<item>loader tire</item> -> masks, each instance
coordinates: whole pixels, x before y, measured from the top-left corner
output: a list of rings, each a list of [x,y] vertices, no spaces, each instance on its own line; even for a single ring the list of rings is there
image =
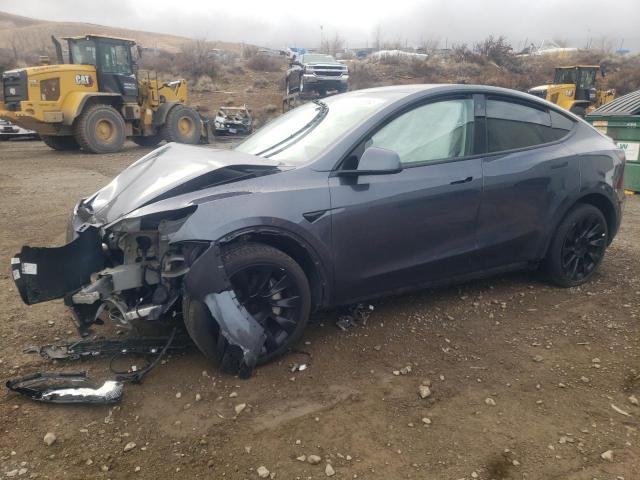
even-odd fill
[[[51,148],[55,150],[62,151],[72,151],[81,149],[79,144],[78,144],[73,136],[50,136],[42,135],[41,138],[44,143]]]
[[[75,124],[74,135],[77,142],[86,152],[99,154],[112,153],[121,150],[125,140],[125,121],[116,109],[108,105],[96,104],[86,108],[78,118]]]
[[[130,138],[133,142],[140,146],[145,147],[154,147],[158,145],[163,139],[161,134],[154,134],[156,135],[144,136],[135,136]]]
[[[202,133],[202,122],[198,113],[192,108],[182,105],[176,105],[168,113],[161,132],[162,138],[169,142],[174,142],[188,144],[199,144]]]

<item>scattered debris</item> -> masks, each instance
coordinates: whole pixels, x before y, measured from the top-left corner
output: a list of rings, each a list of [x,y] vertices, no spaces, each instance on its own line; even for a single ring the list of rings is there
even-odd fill
[[[490,397],[487,397],[485,400],[485,404],[489,406],[496,406],[496,403],[494,399]]]
[[[613,460],[613,451],[611,450],[607,450],[600,455],[602,459],[612,462]]]
[[[301,462],[306,462],[307,458],[305,454],[301,455],[297,457],[296,456],[296,460],[300,461]]]
[[[411,373],[412,369],[412,368],[409,364],[401,369],[400,370],[400,374],[405,375]]]
[[[431,396],[432,393],[429,386],[425,385],[420,385],[418,389],[419,396],[423,399],[427,398],[427,397]]]
[[[76,360],[86,358],[95,358],[101,356],[131,354],[139,355],[158,354],[167,343],[169,336],[161,337],[138,337],[105,339],[99,340],[83,339],[72,343],[49,344],[38,347],[34,345],[22,351],[26,353],[36,353],[45,359],[54,360]],[[189,336],[184,333],[176,336],[167,349],[169,351],[182,351],[194,346]]]
[[[320,463],[322,459],[321,458],[320,456],[311,454],[307,458],[307,462],[310,464],[315,465]]]
[[[327,477],[329,477],[334,476],[336,472],[335,471],[331,464],[327,463],[325,469],[325,473]]]
[[[611,408],[618,413],[625,416],[629,417],[633,416],[632,415],[624,410],[620,409],[620,408],[613,404],[611,404]]]
[[[51,432],[47,432],[44,437],[43,439],[44,443],[48,446],[51,446],[57,439],[57,437],[55,433]]]
[[[292,374],[293,373],[297,371],[303,371],[307,369],[307,365],[306,363],[300,364],[294,363],[291,369]]]
[[[60,372],[42,372],[27,375],[6,382],[7,388],[37,401],[65,404],[70,403],[82,403],[105,404],[115,403],[121,400],[123,391],[123,382],[108,380],[101,386],[97,388],[89,381],[85,372],[74,373]]]
[[[536,355],[532,357],[532,359],[533,361],[539,363],[544,361],[544,358],[540,355]]]
[[[634,405],[639,406],[640,404],[638,398],[634,395],[630,395],[628,398],[629,403],[630,403]]]
[[[356,326],[358,322],[365,326],[371,313],[374,309],[373,305],[366,306],[362,303],[358,303],[347,308],[347,313],[338,317],[336,324],[341,330],[346,331],[350,328]]]
[[[238,404],[234,407],[236,414],[237,415],[238,415],[244,411],[246,407],[246,403],[241,403],[239,404]]]
[[[124,446],[123,451],[126,452],[130,451],[136,448],[136,443],[132,442],[129,442]]]
[[[268,478],[270,475],[270,471],[264,466],[259,466],[256,471],[257,473],[260,478]]]

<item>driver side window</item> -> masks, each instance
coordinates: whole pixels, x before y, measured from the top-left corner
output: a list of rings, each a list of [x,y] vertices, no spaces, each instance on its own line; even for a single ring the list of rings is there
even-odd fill
[[[439,161],[463,157],[471,154],[473,142],[473,121],[474,117],[473,100],[469,98],[461,98],[434,102],[413,109],[394,119],[373,135],[367,143],[366,147],[375,146],[395,151],[400,157],[401,163],[406,166],[423,163],[433,163]]]

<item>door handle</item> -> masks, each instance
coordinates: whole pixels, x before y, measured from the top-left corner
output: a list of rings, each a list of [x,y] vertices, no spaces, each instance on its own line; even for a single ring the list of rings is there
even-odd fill
[[[474,179],[472,178],[474,177],[470,176],[463,179],[450,182],[451,185],[462,184],[470,182]]]

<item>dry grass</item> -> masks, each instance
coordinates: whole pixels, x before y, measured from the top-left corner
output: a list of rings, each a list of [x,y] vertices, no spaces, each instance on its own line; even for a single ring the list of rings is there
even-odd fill
[[[281,58],[257,54],[250,57],[246,60],[246,66],[252,70],[260,72],[275,72],[283,70],[284,64],[283,60]]]

